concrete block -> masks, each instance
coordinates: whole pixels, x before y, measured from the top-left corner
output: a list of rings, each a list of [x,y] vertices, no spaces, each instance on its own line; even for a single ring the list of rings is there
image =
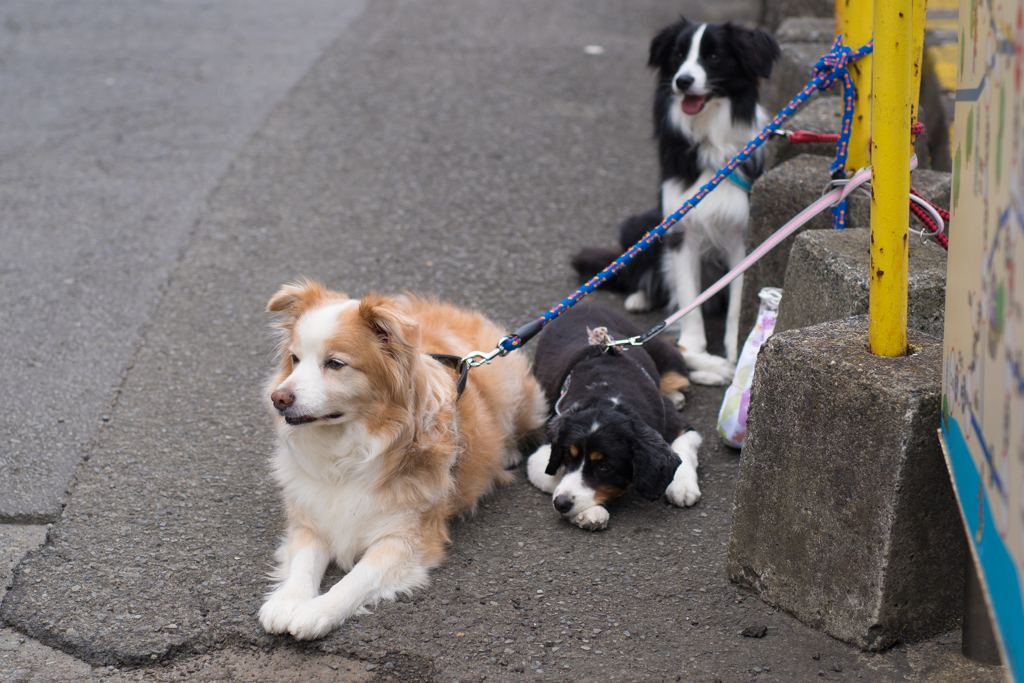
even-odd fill
[[[748,253],[807,206],[817,199],[830,179],[830,160],[826,157],[804,154],[784,162],[761,176],[752,187],[750,215],[746,240],[746,248]],[[758,293],[765,286],[783,287],[788,257],[795,237],[791,235],[746,271],[742,296],[740,330],[741,342],[753,326],[759,304]],[[866,225],[869,218],[869,203],[866,197],[854,195],[849,204],[849,227]],[[802,230],[832,228],[831,211],[826,211],[809,221]]]
[[[793,614],[806,624],[868,651],[923,638],[955,627],[962,610],[963,570],[966,548],[962,525],[937,437],[940,416],[942,341],[914,330],[909,335],[914,354],[903,358],[880,358],[867,352],[867,317],[861,316],[776,334],[761,349],[755,369],[745,443],[740,464],[727,565],[729,579],[752,589],[766,602]]]
[[[806,16],[790,17],[784,20],[775,31],[776,40],[780,43],[831,43],[835,36],[835,22],[831,14],[826,17],[816,17]]]
[[[827,43],[786,43],[780,45],[781,54],[773,69],[771,78],[764,82],[761,91],[761,103],[769,113],[773,116],[786,105],[810,81],[812,69],[819,59],[831,49],[831,42]],[[811,98],[841,95],[841,88],[835,87],[831,90],[819,93]]]
[[[869,291],[870,229],[854,228],[840,231],[829,229],[803,232],[796,238],[789,256],[782,302],[780,306],[775,331],[780,332],[868,313]],[[946,251],[932,242],[923,245],[920,239],[912,236],[909,245],[908,305],[908,327],[942,339],[945,301]]]
[[[805,18],[809,17],[830,18],[834,15],[835,5],[832,0],[765,0],[762,25],[773,31],[781,27],[786,19],[793,17]],[[831,42],[831,35],[826,38]]]
[[[750,218],[746,240],[746,246],[748,253],[804,208],[817,199],[830,177],[829,167],[832,161],[826,157],[804,154],[788,160],[762,175],[752,187]],[[786,268],[795,236],[790,236],[746,272],[742,296],[740,328],[741,341],[753,326],[759,303],[757,293],[765,286],[784,287]],[[950,174],[934,171],[914,171],[911,184],[925,197],[939,205],[949,208]],[[856,192],[851,196],[848,208],[848,227],[870,227],[870,206],[868,198]],[[810,229],[826,229],[832,226],[831,211],[826,211],[813,219],[797,233]],[[920,228],[915,218],[911,223]]]

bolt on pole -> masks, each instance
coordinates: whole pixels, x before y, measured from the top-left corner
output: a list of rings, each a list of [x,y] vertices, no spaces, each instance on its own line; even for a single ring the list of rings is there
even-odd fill
[[[891,357],[905,355],[907,351],[908,234],[910,177],[908,145],[913,107],[912,89],[913,37],[913,0],[874,0],[874,55],[872,77],[871,117],[872,121],[871,156],[872,164],[869,329],[869,349],[876,355]]]

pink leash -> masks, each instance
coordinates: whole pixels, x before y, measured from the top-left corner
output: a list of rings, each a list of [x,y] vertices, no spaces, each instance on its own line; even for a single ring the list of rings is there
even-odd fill
[[[643,337],[647,339],[653,336],[669,325],[691,312],[715,294],[724,288],[733,280],[745,271],[779,243],[822,211],[846,199],[848,195],[871,179],[871,168],[860,168],[848,181],[826,193],[819,199],[804,209],[749,254],[737,267],[730,271],[688,305],[672,315]],[[917,165],[916,155],[911,158],[910,165],[912,171]]]

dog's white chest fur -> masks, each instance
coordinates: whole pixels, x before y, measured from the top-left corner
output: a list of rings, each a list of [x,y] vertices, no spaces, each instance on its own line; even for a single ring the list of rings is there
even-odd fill
[[[738,242],[742,243],[749,213],[749,196],[746,191],[730,181],[723,181],[683,218],[680,224],[685,231],[688,240],[695,240],[702,245],[708,242],[718,251],[724,252]],[[716,173],[711,170],[705,170],[694,184],[686,186],[677,178],[666,180],[662,186],[662,201],[665,217],[677,211],[685,202],[696,194]]]
[[[381,463],[372,440],[358,424],[351,424],[344,431],[358,432],[341,439],[321,439],[314,429],[301,430],[282,443],[273,461],[274,472],[288,499],[299,514],[308,520],[308,525],[319,530],[333,560],[347,572],[374,539],[415,522],[418,512],[414,509],[387,509],[374,494],[381,475]]]
[[[693,184],[687,185],[679,178],[669,178],[662,183],[662,205],[665,218],[677,211],[685,201],[692,197],[756,135],[763,122],[767,122],[767,114],[758,106],[754,127],[739,125],[732,121],[732,105],[729,100],[716,98],[709,101],[704,110],[693,116],[683,113],[680,107],[671,107],[669,115],[672,125],[683,134],[698,143],[698,156],[704,170]],[[742,242],[749,213],[749,194],[742,188],[726,178],[681,221],[689,239],[704,244],[708,242],[719,252],[728,252],[738,241]]]
[[[729,162],[768,122],[767,113],[758,105],[754,125],[742,125],[733,121],[732,102],[726,98],[715,98],[709,100],[701,112],[694,115],[688,115],[678,106],[674,106],[669,109],[669,119],[674,128],[698,145],[699,160],[705,168],[719,169]]]

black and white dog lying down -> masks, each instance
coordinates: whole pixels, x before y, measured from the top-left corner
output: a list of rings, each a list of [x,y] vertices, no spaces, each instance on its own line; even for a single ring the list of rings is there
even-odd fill
[[[672,345],[656,337],[642,346],[626,346],[603,353],[604,343],[594,343],[606,333],[613,339],[624,339],[644,332],[622,314],[604,306],[578,304],[547,325],[537,344],[534,372],[555,412],[548,426],[548,441],[529,458],[527,470],[530,482],[543,491],[553,494],[554,509],[583,529],[604,530],[610,516],[603,504],[621,495],[631,484],[639,495],[653,501],[664,494],[670,502],[680,507],[694,505],[701,498],[697,477],[697,451],[703,439],[676,408],[684,403],[681,391],[689,386],[684,358]]]

